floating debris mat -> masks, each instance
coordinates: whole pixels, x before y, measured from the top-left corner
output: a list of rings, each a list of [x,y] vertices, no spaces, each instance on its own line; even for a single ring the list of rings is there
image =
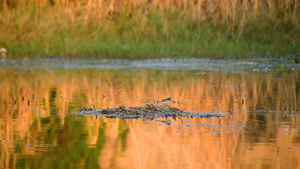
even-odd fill
[[[175,108],[165,104],[162,105],[158,104],[146,104],[145,106],[133,107],[129,107],[121,106],[117,108],[113,108],[99,109],[100,110],[89,108],[89,109],[82,107],[80,113],[78,114],[88,115],[105,116],[103,117],[112,118],[130,119],[137,118],[151,118],[170,117],[174,118],[179,117],[188,117],[192,118],[197,117],[205,118],[216,117],[222,117],[222,115],[220,114],[210,114],[196,113],[192,113]]]

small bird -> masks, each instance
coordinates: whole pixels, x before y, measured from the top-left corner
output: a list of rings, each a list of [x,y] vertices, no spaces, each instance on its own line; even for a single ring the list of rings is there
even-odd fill
[[[167,104],[171,102],[171,97],[170,97],[166,99],[161,100],[163,101],[157,101],[159,102],[157,103],[162,102]]]

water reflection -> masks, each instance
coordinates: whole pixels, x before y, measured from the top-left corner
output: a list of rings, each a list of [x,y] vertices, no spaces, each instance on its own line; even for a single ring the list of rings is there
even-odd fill
[[[132,69],[112,70],[90,69],[60,69],[56,70],[28,69],[24,70],[4,69],[0,71],[0,134],[0,162],[1,168],[58,168],[185,168],[299,168],[300,147],[299,114],[300,93],[299,70],[259,72],[245,71],[239,73],[198,70],[182,70]],[[160,99],[171,97],[177,102],[170,105],[178,108],[194,112],[221,113],[225,116],[221,118],[202,118],[172,120],[172,125],[166,125],[158,121],[141,119],[133,120],[109,119],[101,117],[75,115],[81,106],[100,108],[123,106],[140,106]]]

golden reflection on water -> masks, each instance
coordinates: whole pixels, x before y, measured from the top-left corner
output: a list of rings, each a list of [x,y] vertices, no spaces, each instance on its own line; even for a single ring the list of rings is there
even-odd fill
[[[285,72],[245,72],[238,74],[215,72],[179,70],[114,70],[72,69],[70,70],[1,70],[0,75],[0,127],[0,160],[1,168],[54,168],[145,168],[273,168],[300,168],[300,144],[299,115],[300,92],[299,71]],[[161,99],[171,97],[176,102],[169,105],[188,111],[210,113],[223,113],[224,117],[207,119],[201,118],[172,120],[172,125],[165,125],[155,120],[140,119],[136,120],[109,119],[101,117],[76,115],[80,106],[100,108],[123,106],[139,106]]]

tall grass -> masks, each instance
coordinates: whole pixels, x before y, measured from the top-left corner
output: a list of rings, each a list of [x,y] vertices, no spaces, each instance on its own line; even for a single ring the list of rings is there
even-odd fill
[[[1,11],[0,18],[0,46],[6,47],[12,56],[65,56],[69,55],[80,56],[120,57],[187,56],[217,56],[224,55],[229,56],[252,55],[270,55],[293,54],[300,51],[300,4],[299,0],[206,0],[113,0],[0,0],[0,7]]]

